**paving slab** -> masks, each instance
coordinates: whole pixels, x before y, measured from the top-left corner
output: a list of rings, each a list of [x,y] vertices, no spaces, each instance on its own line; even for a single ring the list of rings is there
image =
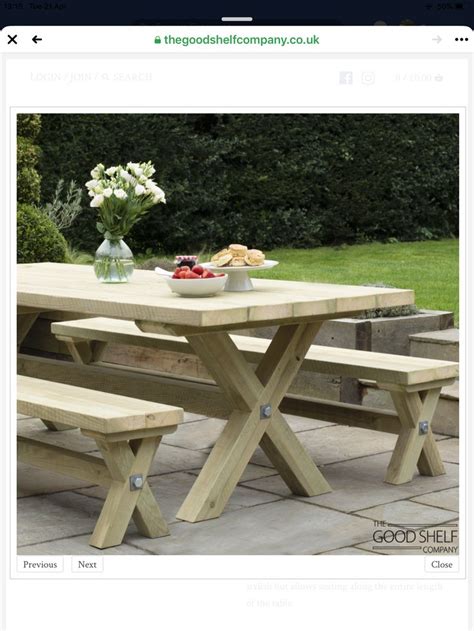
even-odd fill
[[[100,550],[89,545],[89,535],[80,535],[82,536],[72,537],[36,544],[19,547],[17,551],[18,555],[80,555],[91,556],[98,555],[102,556],[121,555],[147,555],[148,553],[133,546],[128,545],[124,542],[122,545]]]
[[[376,542],[372,540],[354,546],[358,549],[385,555],[423,555],[428,556],[451,555],[455,555],[459,554],[459,531],[458,522],[456,521],[434,527],[416,531],[408,543],[392,543]]]
[[[345,547],[332,550],[321,553],[321,555],[344,555],[342,556],[351,555],[380,555],[380,553],[371,550],[358,548],[359,547]]]
[[[310,431],[305,431],[298,434],[298,438],[308,451],[317,464],[327,464],[393,450],[396,440],[396,435],[370,430],[337,425]],[[271,463],[259,447],[250,461],[254,464],[267,466]]]
[[[189,423],[181,424],[178,428],[176,432],[164,436],[162,440],[162,444],[172,445],[194,450],[199,450],[208,448],[213,446],[225,426],[226,422],[222,419],[206,418],[205,419]]]
[[[264,477],[273,476],[276,474],[276,470],[271,467],[266,467],[257,465],[249,464],[245,469],[240,479],[240,482],[244,482],[253,480]],[[191,474],[196,476],[199,475],[201,469],[194,469],[187,471]]]
[[[382,521],[398,527],[402,526],[406,528],[428,528],[434,525],[452,521],[459,517],[456,512],[420,504],[411,501],[403,500],[374,507],[363,511],[359,511],[355,514],[366,517],[380,522]]]
[[[196,414],[188,412],[185,411],[184,414],[183,423],[190,423],[205,419],[208,418],[204,415]]]
[[[299,502],[283,499],[278,501],[224,514],[220,518],[192,524],[181,521],[170,526],[171,536],[157,540],[145,539],[132,535],[128,538],[128,542],[156,554],[248,555],[287,554],[315,554],[340,547],[351,546],[358,542],[367,541],[372,534],[373,526],[370,520]]]
[[[459,438],[451,438],[439,442],[438,445],[442,459],[446,462],[459,463]]]
[[[201,469],[207,458],[207,453],[164,444],[160,444],[153,463],[150,470],[150,475],[156,475],[178,471],[185,471],[189,469]]]
[[[190,474],[181,472],[177,472],[148,478],[150,486],[159,504],[161,510],[166,521],[170,523],[178,521],[176,515],[181,505],[196,479],[196,477]],[[279,498],[272,494],[237,486],[226,507],[225,512],[231,512],[242,508],[270,502],[278,501]],[[105,499],[106,491],[100,487],[97,486],[79,490],[78,493],[97,498]]]
[[[17,531],[18,545],[24,545],[44,542],[56,539],[62,539],[69,536],[91,534],[98,518],[102,503],[95,499],[72,492],[65,492],[48,495],[30,497],[18,500],[17,505]]]
[[[17,497],[21,498],[26,497],[76,489],[91,486],[90,483],[82,481],[28,465],[20,463],[17,464]]]
[[[430,493],[412,498],[412,501],[419,503],[454,511],[459,512],[459,487],[454,487],[456,488],[447,489]]]
[[[458,484],[459,465],[446,463],[446,475],[432,477],[419,475],[417,471],[412,481],[402,485],[393,485],[383,482],[391,454],[385,453],[342,462],[324,466],[320,469],[332,488],[332,492],[310,498],[294,496],[279,475],[242,482],[247,487],[275,493],[283,497],[291,497],[298,500],[332,508],[346,512],[352,512],[387,503],[452,487]]]
[[[284,417],[291,428],[295,432],[299,432],[311,430],[336,425],[333,423],[307,418],[286,414],[285,413]]]

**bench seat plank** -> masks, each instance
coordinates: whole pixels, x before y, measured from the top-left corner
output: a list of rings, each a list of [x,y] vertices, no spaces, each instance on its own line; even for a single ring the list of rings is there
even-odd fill
[[[458,363],[414,357],[388,354],[325,346],[313,345],[307,353],[302,369],[312,371],[406,386],[453,379],[459,375]],[[57,322],[52,324],[52,332],[60,338],[71,338],[79,340],[89,340],[142,346],[177,352],[195,354],[186,338],[141,332],[134,322],[107,318],[88,318],[74,321]],[[266,351],[271,340],[239,335],[230,335],[233,341],[251,363],[257,363]]]
[[[176,407],[88,389],[25,376],[17,376],[17,398],[18,412],[30,416],[35,416],[48,421],[63,423],[85,430],[94,431],[104,434],[164,427],[175,426],[183,419],[183,410]]]

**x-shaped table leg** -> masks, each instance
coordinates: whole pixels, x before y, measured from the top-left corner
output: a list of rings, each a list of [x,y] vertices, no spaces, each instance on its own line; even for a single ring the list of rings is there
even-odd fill
[[[139,532],[145,536],[152,538],[163,536],[169,534],[168,528],[146,479],[162,436],[152,437],[130,441],[108,442],[104,440],[96,439],[98,445],[112,480],[106,499],[93,533],[90,539],[90,545],[101,549],[121,544],[131,518],[133,517]],[[143,482],[141,488],[135,490],[130,487],[130,477],[139,473]]]
[[[314,496],[331,491],[328,484],[277,408],[299,369],[322,323],[318,322],[280,326],[255,373],[235,345],[229,335],[223,332],[188,336],[189,342],[208,369],[232,405],[234,410],[211,452],[202,470],[177,515],[179,519],[195,522],[217,517],[222,513],[228,500],[259,443],[291,490],[297,495]]]

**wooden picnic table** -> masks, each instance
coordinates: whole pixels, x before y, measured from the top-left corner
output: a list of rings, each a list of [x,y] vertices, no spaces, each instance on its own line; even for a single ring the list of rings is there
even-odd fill
[[[313,496],[330,491],[330,487],[278,409],[324,320],[352,316],[366,310],[412,304],[415,296],[411,290],[305,282],[253,279],[254,291],[222,294],[206,298],[184,298],[171,293],[164,279],[151,272],[136,270],[129,284],[110,285],[98,283],[90,266],[39,263],[19,265],[17,278],[18,328],[19,340],[23,339],[39,313],[47,311],[64,311],[133,320],[142,331],[185,336],[230,403],[232,411],[226,425],[177,515],[180,519],[192,522],[219,517],[251,457],[259,444],[293,493],[304,496]],[[278,330],[255,371],[232,341],[228,331],[266,326],[277,325]]]

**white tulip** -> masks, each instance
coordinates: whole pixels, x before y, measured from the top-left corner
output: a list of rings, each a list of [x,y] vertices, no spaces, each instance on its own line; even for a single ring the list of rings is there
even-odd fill
[[[126,192],[122,189],[115,189],[114,191],[114,195],[119,199],[126,199],[127,197],[127,196]]]
[[[117,170],[117,167],[115,166],[111,166],[113,167],[109,167],[105,172],[106,174],[110,176],[114,175]]]
[[[105,168],[103,164],[101,163],[99,163],[91,172],[91,176],[95,179],[99,178],[101,173],[104,169]]]
[[[127,168],[132,171],[140,167],[139,163],[128,162],[127,164]]]
[[[126,171],[122,169],[120,172],[120,177],[126,181],[127,182],[129,182],[131,179],[131,175]]]
[[[86,187],[89,189],[93,189],[99,184],[98,180],[94,179],[91,180],[87,182],[86,183]]]
[[[138,183],[135,187],[135,194],[138,196],[140,196],[144,194],[145,192],[145,188],[143,185],[139,184]]]
[[[90,197],[94,197],[95,195],[94,191],[90,190],[88,193],[88,194]]]
[[[106,198],[110,198],[113,193],[113,192],[112,188],[108,187],[109,188],[104,189],[103,194]]]
[[[96,194],[90,203],[90,206],[93,207],[100,207],[104,201],[104,196],[102,195],[97,195]]]
[[[153,191],[154,197],[154,203],[166,203],[165,194],[159,187],[155,187],[158,189]]]

